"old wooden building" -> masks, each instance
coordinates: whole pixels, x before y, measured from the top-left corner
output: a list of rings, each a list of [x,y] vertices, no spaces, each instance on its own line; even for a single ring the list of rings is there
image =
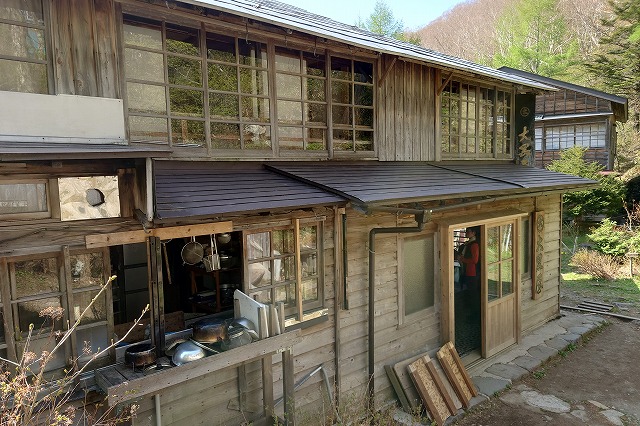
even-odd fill
[[[554,160],[559,159],[562,150],[577,146],[585,148],[585,160],[599,162],[608,171],[613,170],[617,143],[616,122],[626,122],[628,118],[628,102],[626,98],[570,83],[507,67],[501,67],[503,71],[531,79],[558,89],[557,91],[540,93],[536,98],[535,115],[535,163],[537,167],[545,167]]]
[[[0,355],[13,360],[20,358],[30,323],[64,331],[77,318],[110,275],[118,275],[111,290],[95,303],[63,349],[47,367],[53,374],[73,362],[86,364],[89,354],[123,337],[145,305],[151,305],[146,319],[116,349],[103,354],[84,383],[107,396],[108,405],[139,403],[138,424],[236,424],[274,413],[292,423],[332,406],[329,394],[339,403],[372,391],[379,406],[396,398],[383,367],[453,341],[467,363],[498,353],[559,313],[561,193],[593,185],[591,181],[532,168],[534,96],[549,85],[363,31],[274,1],[213,0],[5,0],[0,3],[0,197]],[[258,316],[259,340],[178,366],[141,371],[122,361],[128,344],[150,340],[159,358],[165,356],[173,342],[188,335],[195,321],[233,317],[237,290],[270,308],[269,318]],[[463,288],[462,248],[472,227],[479,247],[473,282]],[[64,308],[62,320],[42,324],[39,312],[47,307]],[[42,334],[32,340],[31,350],[47,350],[53,344]],[[321,366],[324,376],[315,374],[294,391],[294,386]]]

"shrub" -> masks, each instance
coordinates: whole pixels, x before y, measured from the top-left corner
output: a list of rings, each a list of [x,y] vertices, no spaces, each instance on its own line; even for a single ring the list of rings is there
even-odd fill
[[[591,233],[588,234],[589,239],[594,243],[594,248],[599,252],[603,254],[618,257],[624,256],[628,252],[640,252],[640,234],[629,226],[618,226],[608,218],[603,220],[597,228],[593,228]]]
[[[597,279],[603,279],[610,280],[615,279],[618,273],[620,266],[614,257],[589,250],[582,249],[576,252],[571,259],[571,264],[578,268],[579,271],[587,274]]]

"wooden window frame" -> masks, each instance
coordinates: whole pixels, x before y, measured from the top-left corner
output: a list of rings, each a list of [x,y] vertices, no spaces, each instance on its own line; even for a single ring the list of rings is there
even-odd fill
[[[486,252],[483,254],[486,259],[486,271],[482,273],[487,275],[487,301],[489,304],[500,301],[502,298],[513,295],[516,290],[516,272],[518,268],[518,259],[516,256],[517,250],[516,245],[517,221],[513,221],[496,225],[485,225],[483,232],[483,247],[488,251],[488,232],[489,228],[498,228],[498,248],[499,246],[498,259],[490,263]],[[497,264],[499,280],[497,284],[498,288],[498,292],[497,297],[489,299],[489,269]],[[512,227],[511,232],[511,257],[503,258],[502,242],[503,238],[503,228],[510,225]],[[503,290],[502,267],[506,262],[511,262],[511,292],[505,294]]]
[[[296,308],[286,308],[287,326],[292,320],[296,323],[315,318],[319,312],[323,311],[325,306],[324,293],[324,230],[324,222],[320,220],[308,220],[294,219],[291,225],[264,228],[258,227],[243,231],[243,239],[244,253],[243,257],[244,269],[244,290],[249,296],[267,290],[272,290],[271,296],[272,304],[274,299],[273,290],[278,287],[282,287],[293,282],[296,294]],[[276,259],[281,259],[293,256],[295,271],[295,277],[287,283],[283,282],[277,284],[273,283],[250,291],[250,280],[249,265],[253,263],[272,262]],[[248,239],[250,235],[265,233],[269,233],[270,245],[272,251],[273,232],[280,230],[293,230],[295,245],[295,253],[275,256],[271,252],[268,256],[252,259],[248,259]],[[300,239],[300,227],[311,226],[316,227],[316,248],[312,250],[301,250]],[[306,278],[315,278],[317,282],[317,291],[318,297],[316,301],[302,302],[302,281]],[[316,251],[316,273],[302,278],[302,267],[301,254],[309,254]]]
[[[33,59],[10,55],[0,55],[0,60],[16,61],[16,62],[45,65],[46,70],[46,78],[47,90],[40,92],[33,92],[41,94],[55,94],[55,86],[53,66],[53,59],[51,38],[51,17],[50,2],[43,0],[36,0],[41,6],[42,12],[43,24],[23,21],[16,21],[0,17],[0,23],[43,31],[45,54],[45,59]]]
[[[500,86],[488,86],[477,81],[458,79],[449,79],[446,83],[440,95],[439,107],[440,111],[440,148],[442,159],[513,159],[514,153],[514,107],[514,95],[511,89]],[[470,121],[473,125],[473,130],[462,133],[463,123],[468,127]],[[463,113],[467,105],[473,105],[473,114]],[[467,102],[462,97],[462,88],[467,88]],[[505,117],[507,122],[500,122],[498,117]],[[455,112],[451,114],[453,104],[456,105]],[[472,153],[469,149],[472,145],[467,142],[473,141]],[[490,128],[490,140],[486,137]],[[462,145],[466,147],[465,151],[461,152]],[[499,115],[500,108],[504,109],[503,113]],[[445,102],[449,108],[445,110]],[[469,93],[475,93],[470,98]],[[469,101],[472,97],[473,103]],[[485,149],[481,150],[484,145]]]
[[[542,139],[541,146],[543,151],[560,151],[577,146],[588,149],[605,149],[607,146],[607,122],[603,121],[584,121],[586,122],[570,123],[544,124],[540,126]],[[557,131],[562,128],[568,128],[567,134],[569,142],[566,146],[562,146],[560,138],[549,137],[549,132]],[[578,143],[578,134],[577,130],[578,126],[590,126],[588,144]],[[592,136],[601,134],[603,136],[601,144],[593,145],[594,138],[597,142],[599,139]],[[549,147],[550,139],[557,142],[557,147]],[[594,126],[596,127],[594,131]]]
[[[0,219],[15,220],[46,219],[59,217],[59,211],[58,188],[57,179],[13,179],[0,181],[0,185],[25,184],[44,184],[46,197],[47,211],[37,212],[13,213],[0,214]]]

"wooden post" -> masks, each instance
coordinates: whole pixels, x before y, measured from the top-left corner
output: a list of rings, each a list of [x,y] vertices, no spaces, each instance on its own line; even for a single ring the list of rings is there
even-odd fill
[[[295,426],[295,412],[294,383],[294,365],[293,360],[294,360],[292,348],[287,348],[282,354],[283,384],[284,410],[284,417],[285,425],[290,426]]]

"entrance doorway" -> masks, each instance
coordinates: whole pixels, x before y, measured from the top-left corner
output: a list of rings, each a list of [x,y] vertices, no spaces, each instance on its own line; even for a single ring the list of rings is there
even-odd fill
[[[454,269],[455,345],[460,357],[475,352],[480,353],[482,340],[481,321],[481,269],[479,227],[471,227],[453,230],[453,243],[455,252]]]

